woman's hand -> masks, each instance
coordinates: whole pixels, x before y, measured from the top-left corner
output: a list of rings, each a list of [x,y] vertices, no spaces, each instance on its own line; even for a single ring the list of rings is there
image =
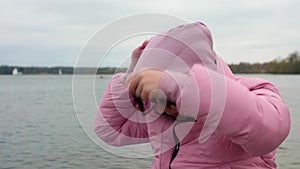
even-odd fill
[[[147,69],[141,71],[136,74],[133,75],[128,78],[129,90],[131,92],[138,98],[140,98],[145,101],[150,99],[151,100],[149,97],[152,91],[159,89],[160,82],[164,74],[164,72],[160,70],[156,69]],[[179,113],[178,112],[175,105],[158,105],[161,106],[165,106],[164,111],[165,112],[169,115],[176,115]],[[161,104],[158,101],[157,104]]]
[[[149,96],[151,92],[152,91],[159,88],[160,81],[164,73],[165,72],[155,69],[146,69],[148,70],[143,70],[133,75],[132,75],[128,78],[129,90],[131,92],[138,98],[140,98],[145,101],[145,100],[149,100]]]

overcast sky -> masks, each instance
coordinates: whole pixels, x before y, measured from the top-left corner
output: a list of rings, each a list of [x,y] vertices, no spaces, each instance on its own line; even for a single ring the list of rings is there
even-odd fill
[[[43,66],[54,66],[58,65],[67,66],[73,66],[81,49],[89,38],[98,30],[112,21],[122,17],[134,14],[146,12],[152,12],[168,14],[176,16],[191,22],[200,21],[204,22],[212,31],[216,52],[221,56],[229,63],[250,62],[252,63],[269,61],[279,56],[284,57],[290,53],[296,51],[300,51],[300,24],[299,20],[300,16],[300,0],[219,0],[209,1],[191,0],[187,1],[179,0],[153,0],[149,1],[133,0],[30,0],[4,0],[0,2],[0,65]],[[124,56],[129,54],[130,49],[126,50],[119,50],[124,52]]]

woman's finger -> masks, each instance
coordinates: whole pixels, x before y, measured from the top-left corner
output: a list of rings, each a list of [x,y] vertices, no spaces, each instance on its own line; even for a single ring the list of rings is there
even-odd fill
[[[143,92],[143,87],[142,83],[138,82],[137,86],[135,90],[135,95],[137,98],[141,98],[142,90]]]
[[[136,74],[130,77],[129,78],[128,82],[129,86],[129,91],[133,93],[135,93],[137,88],[139,84],[140,79],[141,81],[141,76],[138,75],[140,74]]]
[[[178,113],[176,106],[171,105],[167,105],[165,108],[165,112],[169,115],[177,115]]]
[[[149,98],[150,90],[146,87],[148,86],[146,86],[142,84],[141,83],[142,89],[140,95],[141,99],[144,100],[149,100]]]

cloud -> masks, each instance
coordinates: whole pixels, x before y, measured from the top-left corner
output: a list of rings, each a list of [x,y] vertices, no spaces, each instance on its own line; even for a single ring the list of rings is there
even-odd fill
[[[169,0],[163,1],[159,0],[147,1],[130,0],[126,1],[116,0],[89,0],[85,1],[77,0],[11,0],[9,1],[0,1],[0,64],[39,65],[73,65],[80,50],[92,34],[105,25],[118,18],[138,13],[149,12],[155,12],[169,14],[185,19],[191,22],[196,21],[202,21],[208,25],[212,31],[215,43],[215,49],[228,63],[269,61],[275,58],[279,55],[283,57],[295,50],[299,50],[298,44],[300,43],[300,24],[297,20],[300,16],[298,8],[300,2],[296,0],[278,1],[280,0],[255,0],[251,1],[231,0],[205,1],[205,2],[194,0],[189,1],[177,0]],[[130,50],[124,48],[131,48],[134,44],[138,45],[139,41],[131,42],[128,41],[128,45],[123,45],[123,49],[119,48],[118,55],[127,52],[123,55],[128,55]]]

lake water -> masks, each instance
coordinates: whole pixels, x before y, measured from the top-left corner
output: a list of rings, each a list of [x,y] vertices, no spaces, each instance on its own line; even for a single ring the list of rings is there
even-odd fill
[[[25,75],[23,76],[0,76],[0,163],[0,168],[87,168],[119,169],[128,168],[150,168],[152,157],[138,159],[121,157],[110,153],[102,149],[91,140],[84,131],[78,121],[74,108],[72,94],[72,76],[65,75],[61,76],[48,75],[30,76]],[[300,75],[246,75],[249,76],[256,76],[264,78],[276,84],[291,112],[292,120],[292,129],[289,136],[278,150],[277,157],[278,169],[300,169],[300,114],[300,106],[299,102],[300,98]],[[96,100],[100,98],[102,92],[110,77],[105,75],[105,79],[96,78]],[[88,76],[81,76],[83,83]],[[88,118],[92,120],[93,116]]]

